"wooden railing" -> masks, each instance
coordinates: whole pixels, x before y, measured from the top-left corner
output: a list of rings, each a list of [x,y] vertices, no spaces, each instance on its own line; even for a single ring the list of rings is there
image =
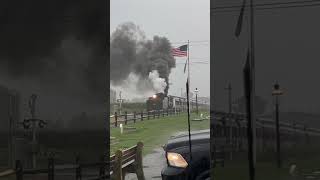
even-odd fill
[[[224,147],[225,158],[232,160],[233,154],[246,150],[247,146],[247,122],[246,115],[242,114],[211,111],[210,115],[211,119],[211,138],[213,138],[215,142],[214,144],[218,149],[219,151]],[[280,137],[281,143],[285,143],[282,148],[291,148],[297,145],[306,145],[311,144],[314,142],[318,142],[320,137],[320,129],[311,128],[303,124],[283,122],[280,122]],[[257,151],[262,152],[269,150],[274,148],[274,143],[276,138],[275,127],[275,122],[272,118],[267,118],[257,117],[256,122],[256,135]],[[225,149],[229,145],[229,150]]]
[[[166,110],[156,110],[144,112],[135,112],[131,113],[125,112],[122,114],[118,114],[116,111],[114,114],[110,119],[110,125],[116,127],[121,123],[123,123],[126,125],[129,123],[135,123],[139,121],[154,119],[167,116],[177,115],[181,114],[182,110],[178,109],[168,109]]]
[[[125,178],[126,173],[135,173],[137,176],[138,180],[145,180],[144,174],[143,171],[142,155],[143,143],[138,141],[137,145],[134,146],[128,149],[115,151],[117,152],[116,153],[110,157],[110,170],[111,180],[124,180]]]
[[[70,164],[58,165],[54,163],[54,158],[49,158],[48,161],[48,167],[46,168],[32,169],[24,169],[24,168],[21,161],[17,160],[16,163],[16,168],[7,170],[0,173],[0,180],[3,178],[6,178],[14,176],[16,180],[24,180],[26,175],[34,175],[47,174],[47,179],[50,180],[54,180],[56,176],[57,176],[61,175],[57,172],[61,171],[65,172],[66,170],[71,171],[70,175],[74,173],[75,177],[76,180],[104,180],[108,177],[106,173],[107,168],[107,164],[104,157],[101,157],[101,162],[95,163],[80,163],[79,161],[79,157],[76,158],[76,163],[74,164]],[[83,173],[83,169],[88,169],[90,168],[94,168],[99,170],[99,173],[90,177],[85,177]]]

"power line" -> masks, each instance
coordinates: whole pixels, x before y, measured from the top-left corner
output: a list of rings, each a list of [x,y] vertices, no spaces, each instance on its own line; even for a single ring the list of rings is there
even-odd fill
[[[209,61],[197,61],[195,62],[190,62],[190,64],[209,64]],[[183,65],[186,63],[176,63],[176,65]]]
[[[190,58],[191,60],[191,62],[208,62],[211,60],[207,60],[210,58]],[[177,60],[180,61],[184,61],[182,60]],[[197,61],[194,61],[195,60]]]
[[[266,10],[283,9],[289,8],[308,7],[316,7],[320,6],[320,3],[314,3],[316,2],[320,2],[319,0],[310,0],[306,1],[300,1],[281,3],[274,3],[258,4],[254,5],[255,10]],[[214,13],[234,12],[239,12],[241,7],[241,6],[236,5],[238,6],[222,6],[214,8],[211,8],[211,12]],[[295,4],[299,4],[300,5],[295,5]],[[283,6],[283,5],[287,5],[288,6]],[[248,7],[250,6],[245,6]],[[237,8],[239,9],[234,9]]]
[[[320,2],[320,0],[308,0],[304,1],[295,1],[285,2],[271,3],[267,3],[255,4],[254,7],[268,6],[277,5],[281,5],[296,4],[307,3]],[[219,9],[236,8],[240,8],[243,6],[239,5],[235,5],[231,6],[220,6],[211,8],[211,10],[215,10],[215,9],[219,10]],[[251,7],[248,5],[246,6],[244,7]]]
[[[194,43],[199,44],[206,43],[210,43],[210,40],[202,40],[200,41],[189,41],[189,45],[191,43],[192,44],[196,44]],[[181,42],[178,41],[176,42],[169,42],[172,44],[181,44],[188,43],[188,41],[179,41]]]

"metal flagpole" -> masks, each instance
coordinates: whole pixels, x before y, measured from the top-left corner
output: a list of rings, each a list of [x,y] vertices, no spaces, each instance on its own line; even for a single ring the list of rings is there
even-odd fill
[[[251,112],[252,124],[253,142],[253,161],[254,167],[256,164],[256,120],[254,104],[255,100],[255,59],[254,54],[255,56],[254,45],[254,15],[253,0],[250,0],[250,39],[251,59],[250,64],[251,68],[251,79],[252,83],[251,90]]]
[[[188,55],[187,53],[188,57],[187,59],[188,63],[188,90],[190,94],[190,70],[189,55],[189,50],[190,52],[189,45],[189,39],[188,41],[187,49],[188,51],[187,50]],[[190,106],[190,96],[188,96],[189,100],[188,98],[189,104],[189,108]],[[189,114],[190,112],[190,107],[189,109]]]
[[[189,59],[189,39],[188,42],[187,48],[188,54],[188,60],[187,58],[188,64],[188,72],[187,87],[186,86],[187,92],[187,102],[188,118],[188,127],[189,141],[189,145],[190,157],[190,161],[192,161],[192,153],[191,136],[190,119],[190,95],[189,97],[190,91],[190,76]]]

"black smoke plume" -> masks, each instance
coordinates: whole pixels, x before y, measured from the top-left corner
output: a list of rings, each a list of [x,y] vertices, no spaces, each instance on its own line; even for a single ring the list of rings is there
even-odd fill
[[[159,77],[164,79],[166,83],[166,87],[164,89],[164,93],[167,94],[169,87],[169,76],[171,69],[175,67],[175,60],[171,54],[171,45],[168,39],[164,37],[154,36],[152,40],[146,40],[144,33],[139,27],[129,21],[128,23],[120,24],[117,28],[111,35],[110,52],[110,64],[111,68],[110,75],[111,82],[115,85],[120,85],[129,77],[130,73],[133,73],[139,77],[139,82],[136,86],[141,92],[149,90],[152,86],[149,77],[149,73],[155,70],[159,72]]]
[[[107,85],[106,81],[107,71],[106,45],[109,38],[106,32],[106,24],[107,20],[106,9],[106,0],[94,0],[90,1],[84,0],[56,0],[52,1],[34,0],[29,1],[7,0],[2,0],[0,4],[0,67],[1,79],[0,84],[15,89],[25,94],[36,93],[39,95],[39,99],[44,99],[44,96],[56,101],[48,101],[46,105],[40,105],[43,109],[48,106],[56,108],[56,111],[65,108],[72,111],[81,113],[78,107],[72,106],[75,104],[91,104],[94,106],[102,106],[105,102]],[[84,107],[81,109],[89,109]]]

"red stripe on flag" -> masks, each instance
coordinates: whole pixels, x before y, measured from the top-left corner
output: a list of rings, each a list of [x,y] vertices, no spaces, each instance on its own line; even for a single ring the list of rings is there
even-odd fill
[[[172,55],[175,56],[179,57],[183,57],[187,56],[187,51],[182,51],[178,48],[172,48]]]

